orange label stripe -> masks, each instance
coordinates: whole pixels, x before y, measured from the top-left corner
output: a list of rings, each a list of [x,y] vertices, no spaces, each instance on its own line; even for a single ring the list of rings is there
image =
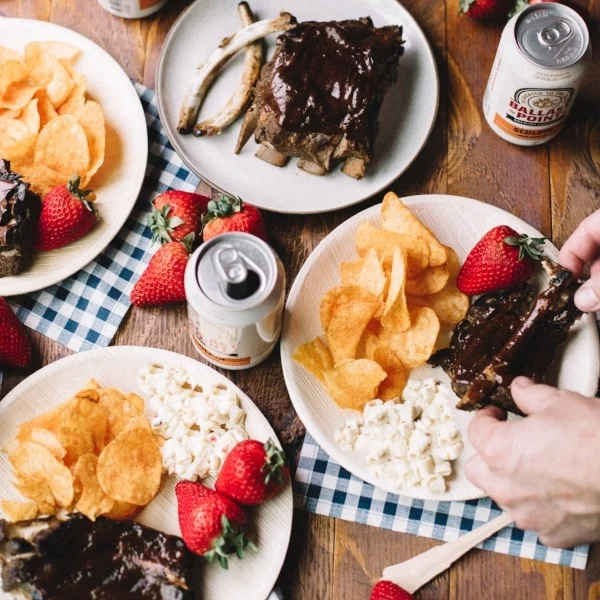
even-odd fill
[[[508,121],[499,114],[497,112],[494,119],[494,124],[506,133],[514,137],[521,139],[534,139],[551,135],[559,130],[562,126],[562,121],[552,126],[545,128],[533,130],[526,129]]]

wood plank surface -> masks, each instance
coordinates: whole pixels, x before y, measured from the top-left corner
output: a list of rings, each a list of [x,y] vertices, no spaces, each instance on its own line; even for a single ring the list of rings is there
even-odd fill
[[[585,216],[600,207],[600,62],[597,57],[566,131],[550,144],[535,148],[522,148],[505,143],[489,129],[481,112],[482,97],[503,24],[480,24],[458,15],[458,0],[403,0],[425,31],[435,52],[440,78],[440,109],[432,134],[419,158],[392,187],[398,194],[448,193],[481,199],[515,213],[561,244]],[[383,567],[436,546],[435,541],[296,511],[289,553],[280,578],[286,600],[366,600]],[[419,599],[473,600],[511,598],[538,600],[600,600],[600,546],[594,545],[586,572],[475,550],[418,594]],[[132,78],[152,88],[159,54],[168,29],[190,1],[171,0],[159,14],[141,21],[118,19],[105,12],[95,0],[1,0],[0,15],[50,20],[86,35],[110,52]],[[308,255],[331,230],[355,213],[380,200],[378,196],[360,205],[325,215],[302,216],[266,214],[273,245],[285,263],[289,286]],[[252,370],[226,374],[254,399],[278,431],[290,455],[296,454],[304,431],[291,406],[284,384],[277,349],[266,362]],[[155,346],[197,357],[188,337],[185,306],[130,310],[113,343]],[[67,349],[32,331],[35,360],[27,372],[7,373],[2,391],[4,395],[31,372],[70,353]],[[600,49],[600,1],[590,0],[585,4],[595,17],[591,43]]]

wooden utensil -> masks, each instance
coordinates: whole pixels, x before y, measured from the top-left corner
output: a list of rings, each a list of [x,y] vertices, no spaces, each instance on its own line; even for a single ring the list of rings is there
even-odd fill
[[[404,562],[384,568],[382,579],[391,581],[410,593],[413,593],[451,566],[455,561],[481,542],[513,522],[512,518],[508,514],[504,513],[498,517],[451,542],[433,548]]]

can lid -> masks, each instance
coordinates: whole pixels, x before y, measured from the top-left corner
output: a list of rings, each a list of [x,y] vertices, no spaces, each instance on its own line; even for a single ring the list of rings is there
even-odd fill
[[[530,7],[521,13],[515,28],[515,34],[518,47],[525,57],[539,66],[549,68],[564,68],[572,65],[580,59],[587,49],[589,38],[588,30],[580,16],[573,10],[561,4],[555,3],[542,3]]]
[[[207,244],[198,261],[196,270],[197,280],[202,291],[209,300],[222,307],[240,310],[258,305],[274,288],[277,276],[277,265],[274,254],[266,243],[248,234],[234,233],[219,236]]]

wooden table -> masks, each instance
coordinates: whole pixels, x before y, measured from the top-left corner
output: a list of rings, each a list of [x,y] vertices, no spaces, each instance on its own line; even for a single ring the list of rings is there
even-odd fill
[[[524,149],[504,142],[491,131],[482,117],[481,101],[503,24],[478,24],[458,15],[458,0],[402,0],[428,35],[437,57],[441,86],[439,113],[432,136],[416,162],[392,187],[399,194],[446,193],[476,198],[504,208],[532,224],[560,245],[586,215],[600,207],[600,38],[600,0],[587,0],[587,6],[597,20],[592,32],[592,44],[596,49],[594,65],[565,132],[549,145]],[[296,512],[290,549],[281,578],[286,600],[365,600],[384,566],[407,558],[438,544],[431,540],[309,514]],[[421,599],[473,600],[511,598],[538,600],[600,600],[600,545],[595,545],[585,572],[484,551],[474,551],[418,594]],[[49,20],[81,32],[109,51],[133,79],[154,87],[157,60],[167,31],[188,1],[173,0],[156,16],[140,21],[121,20],[108,14],[93,0],[1,0],[1,15]],[[356,207],[324,215],[307,216],[267,215],[273,243],[285,264],[290,281],[318,242],[331,230],[357,212],[380,200],[379,196]],[[260,367],[229,376],[263,408],[292,453],[304,430],[289,405],[277,352]],[[130,310],[113,343],[155,346],[197,357],[188,338],[184,305],[165,308]],[[32,334],[35,358],[31,372],[71,352],[41,335]],[[7,374],[3,391],[4,395],[29,373]]]

